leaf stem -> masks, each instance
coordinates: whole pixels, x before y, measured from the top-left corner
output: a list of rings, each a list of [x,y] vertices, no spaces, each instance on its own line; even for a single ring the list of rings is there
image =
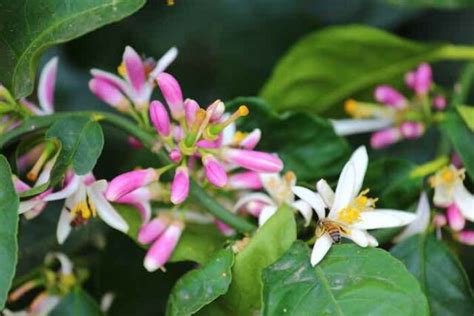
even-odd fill
[[[138,127],[129,120],[113,113],[96,111],[80,111],[82,112],[59,113],[46,116],[39,116],[31,117],[26,120],[18,127],[0,136],[0,149],[24,134],[30,132],[46,128],[58,120],[66,117],[77,116],[88,116],[99,121],[102,121],[118,128],[140,140],[144,146],[156,154],[162,164],[167,165],[171,162],[163,151],[156,152],[155,147],[157,139],[151,134]],[[237,230],[243,233],[249,233],[255,230],[255,225],[244,219],[232,213],[222,206],[193,180],[191,179],[190,195],[197,201],[206,207],[208,212]]]

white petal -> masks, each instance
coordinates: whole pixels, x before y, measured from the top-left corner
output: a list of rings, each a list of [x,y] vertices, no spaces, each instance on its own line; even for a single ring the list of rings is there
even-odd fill
[[[355,168],[352,162],[353,161],[349,161],[343,169],[339,178],[335,194],[334,202],[327,218],[333,218],[336,216],[336,212],[341,209],[347,207],[352,200],[355,194],[354,190],[356,181],[356,175]]]
[[[32,315],[44,316],[49,314],[60,302],[61,301],[61,297],[52,295],[48,295],[40,304],[37,308],[36,310],[32,311]]]
[[[87,189],[88,194],[90,198],[91,202],[96,208],[98,214],[101,219],[110,226],[118,230],[126,233],[128,231],[129,227],[127,223],[117,212],[107,200],[105,199],[104,194],[107,184],[106,180],[100,180],[90,185]]]
[[[69,183],[61,190],[56,192],[49,195],[44,198],[45,201],[50,201],[61,200],[66,198],[70,196],[78,190],[79,186],[81,183],[81,177],[77,175],[74,175]]]
[[[472,222],[474,221],[474,195],[469,192],[464,186],[461,182],[455,186],[453,194],[454,196],[454,201],[456,205],[459,209],[463,216],[467,219]]]
[[[56,234],[57,240],[59,244],[63,244],[72,230],[70,225],[71,219],[70,215],[66,208],[63,208],[60,215],[58,222]]]
[[[57,57],[54,57],[45,65],[42,71],[39,79],[38,88],[38,96],[39,104],[45,114],[52,114],[54,111],[53,96],[55,88],[58,59]]]
[[[438,185],[434,188],[434,194],[433,201],[436,206],[441,207],[447,207],[451,204],[453,203],[453,188],[450,186],[442,184]]]
[[[278,195],[278,188],[282,186],[283,185],[283,181],[279,173],[260,173],[259,176],[261,180],[262,184],[264,188],[270,195],[275,200],[276,200],[275,195]]]
[[[151,71],[150,76],[151,79],[154,79],[170,65],[176,58],[178,54],[178,50],[176,47],[172,47],[159,59],[157,63],[155,68]]]
[[[257,201],[261,201],[267,204],[272,205],[274,204],[273,200],[267,195],[263,193],[249,193],[251,194],[246,194],[241,197],[236,203],[232,210],[234,213],[247,203],[257,200]]]
[[[368,246],[373,247],[377,247],[379,244],[376,238],[370,234],[366,231],[364,231],[364,233],[366,237],[368,242]]]
[[[303,200],[299,200],[297,201],[292,203],[291,206],[297,209],[304,218],[305,220],[305,226],[307,226],[309,225],[312,218],[312,209],[310,205],[306,202]]]
[[[332,246],[333,242],[332,238],[330,237],[328,233],[324,233],[321,237],[317,239],[313,247],[311,255],[311,262],[312,266],[316,266],[324,257]]]
[[[408,225],[402,232],[393,239],[394,242],[397,243],[417,234],[422,233],[426,230],[429,224],[430,216],[430,207],[429,203],[428,198],[425,192],[423,192],[420,197],[417,208],[416,212],[416,216],[415,220]]]
[[[73,270],[73,265],[69,258],[65,255],[61,253],[52,253],[47,257],[48,259],[52,257],[56,258],[60,263],[61,265],[61,273],[67,275],[68,275],[72,274]]]
[[[317,182],[316,187],[319,194],[328,208],[331,208],[334,202],[334,196],[335,196],[334,192],[327,182],[326,180],[322,179]]]
[[[368,155],[365,146],[360,146],[352,155],[351,159],[350,159],[353,163],[355,168],[356,176],[355,184],[354,189],[354,194],[353,199],[361,190],[368,164]]]
[[[360,216],[360,220],[350,225],[352,228],[363,229],[369,229],[385,228],[402,226],[406,225],[410,223],[416,218],[415,214],[407,212],[395,210],[389,210],[378,209],[371,211],[361,212]]]
[[[296,186],[292,188],[293,193],[304,201],[308,203],[315,211],[317,214],[319,219],[325,218],[325,205],[321,197],[316,193],[306,188],[298,186]]]
[[[259,226],[263,226],[275,213],[277,211],[277,207],[272,205],[271,205],[263,208],[259,216],[258,221]]]
[[[362,247],[367,247],[369,244],[369,242],[366,234],[365,231],[357,229],[351,229],[350,233],[348,234],[343,234],[343,236],[352,240],[353,242]]]
[[[393,125],[393,121],[384,119],[345,119],[341,120],[330,120],[337,135],[343,135],[341,136],[370,132],[386,128]]]
[[[235,133],[236,133],[236,125],[235,123],[232,123],[227,126],[227,128],[226,126],[222,132],[222,145],[229,145],[233,142]],[[226,114],[221,117],[225,120],[226,119],[230,116]]]
[[[32,199],[20,202],[18,213],[18,214],[22,214],[29,211],[33,209],[42,203],[42,201],[38,199],[34,198]]]

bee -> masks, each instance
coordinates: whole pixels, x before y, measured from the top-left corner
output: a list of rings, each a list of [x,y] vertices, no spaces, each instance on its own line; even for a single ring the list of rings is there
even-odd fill
[[[317,238],[321,237],[324,233],[328,233],[329,235],[332,239],[334,243],[340,243],[342,235],[347,233],[347,230],[341,225],[333,221],[327,220],[320,220],[318,223],[316,230],[316,236]]]

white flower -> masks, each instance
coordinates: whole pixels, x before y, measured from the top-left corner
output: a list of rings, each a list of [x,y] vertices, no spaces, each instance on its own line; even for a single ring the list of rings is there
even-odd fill
[[[377,199],[367,197],[368,189],[360,192],[368,163],[368,157],[365,147],[360,147],[354,153],[342,170],[335,193],[323,179],[317,183],[318,194],[302,187],[296,187],[292,190],[297,196],[311,205],[319,217],[316,241],[311,256],[311,263],[314,267],[321,261],[334,242],[338,242],[340,237],[349,238],[361,247],[378,246],[377,240],[365,230],[394,227],[410,224],[415,218],[414,214],[396,210],[382,209],[375,209],[375,203]],[[330,209],[326,216],[325,206]]]
[[[465,177],[465,169],[457,169],[453,164],[442,169],[429,179],[429,183],[434,189],[434,196],[433,201],[436,206],[443,207],[448,207],[453,203],[455,203],[462,215],[470,221],[474,221],[474,195],[469,192],[463,184],[463,181]]]
[[[304,218],[307,226],[312,218],[312,213],[310,205],[303,200],[295,201],[294,195],[292,190],[295,186],[296,182],[296,175],[291,171],[282,176],[278,173],[263,173],[259,175],[264,188],[267,193],[249,193],[244,195],[239,199],[234,207],[234,211],[240,209],[241,207],[250,203],[256,203],[260,205],[256,214],[258,217],[259,226],[262,226],[270,217],[274,215],[278,208],[284,204],[287,204],[299,211]]]
[[[60,216],[57,228],[57,239],[61,245],[67,238],[73,227],[83,224],[93,217],[99,216],[103,221],[113,228],[123,232],[127,232],[129,228],[127,222],[123,219],[106,199],[104,193],[107,188],[107,180],[102,180],[96,181],[92,174],[90,173],[83,176],[73,174],[63,189],[59,191],[49,195],[44,198],[45,201],[52,201],[65,199],[65,203]]]
[[[410,223],[407,227],[405,227],[403,231],[392,240],[397,243],[407,239],[412,236],[418,234],[425,232],[429,224],[430,220],[430,207],[429,203],[428,198],[424,191],[420,196],[416,212],[416,217],[414,221]]]

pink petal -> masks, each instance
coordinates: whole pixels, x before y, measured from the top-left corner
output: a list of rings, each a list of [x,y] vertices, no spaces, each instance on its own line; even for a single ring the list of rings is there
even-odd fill
[[[184,108],[186,121],[188,128],[193,125],[194,122],[196,118],[196,114],[200,107],[196,101],[192,99],[186,99],[184,103]]]
[[[142,60],[135,50],[129,46],[127,46],[124,52],[123,57],[124,66],[125,66],[128,79],[135,92],[140,95],[144,87],[146,81],[145,68]]]
[[[174,119],[180,119],[184,114],[183,95],[179,84],[175,78],[171,75],[167,73],[160,73],[156,79],[160,89],[171,111],[171,113]]]
[[[97,97],[111,106],[121,111],[125,112],[129,110],[130,104],[126,97],[115,87],[106,81],[99,79],[91,79],[89,82],[89,88]]]
[[[179,204],[183,202],[187,197],[189,193],[189,184],[190,186],[188,171],[187,167],[183,166],[179,166],[176,170],[175,176],[171,186],[171,202],[174,204]]]
[[[208,154],[203,157],[203,164],[205,168],[205,172],[208,179],[210,183],[217,187],[222,187],[226,185],[227,181],[227,174],[222,164],[213,156]]]
[[[465,230],[458,233],[457,236],[458,241],[464,244],[469,245],[474,245],[474,231],[472,230]]]
[[[152,101],[150,107],[150,117],[153,124],[155,128],[160,135],[167,138],[170,134],[170,119],[168,113],[165,108],[163,104],[159,101]]]
[[[406,107],[406,100],[404,96],[392,87],[387,85],[381,85],[376,88],[374,92],[374,97],[377,102],[393,107],[399,109]]]
[[[371,147],[377,149],[381,148],[386,147],[400,140],[402,136],[400,130],[397,128],[388,128],[390,129],[386,129],[379,131],[375,132],[371,135],[371,139],[370,141]]]
[[[446,214],[447,220],[451,228],[455,231],[459,231],[463,229],[465,225],[465,219],[456,205],[453,202],[447,209],[447,210]]]
[[[279,172],[283,169],[283,163],[276,154],[275,155],[263,152],[249,150],[239,149],[229,149],[225,152],[225,156],[228,161],[236,165],[253,171],[270,173]]]
[[[405,122],[400,125],[400,131],[403,136],[408,139],[414,139],[419,137],[423,135],[425,131],[425,127],[423,123],[419,122]]]
[[[171,224],[157,241],[155,241],[148,251],[144,261],[144,267],[150,272],[155,271],[160,268],[164,266],[169,259],[177,244],[182,233],[184,227],[182,223],[176,221]]]
[[[151,216],[151,212],[150,201],[152,197],[152,193],[148,187],[142,187],[122,196],[115,201],[115,202],[128,204],[132,205],[138,209],[141,213],[143,222],[145,223],[149,221]]]
[[[436,96],[433,100],[433,107],[438,110],[442,110],[446,108],[447,104],[446,98],[442,96]]]
[[[236,231],[225,223],[219,220],[215,220],[215,225],[224,236],[230,236],[234,235]]]
[[[229,182],[228,183],[231,188],[236,189],[243,189],[258,190],[262,188],[262,183],[260,179],[260,177],[258,173],[253,171],[246,171],[248,172],[243,172],[234,174],[229,178]]]
[[[176,163],[180,162],[182,158],[182,154],[181,154],[180,150],[175,148],[176,149],[171,150],[169,154],[169,159]]]
[[[148,223],[143,225],[140,229],[138,236],[138,241],[143,244],[147,244],[155,240],[165,231],[169,224],[169,219],[163,215],[159,217],[152,220]]]
[[[240,146],[243,148],[250,150],[252,150],[256,147],[259,142],[261,138],[261,130],[257,128],[258,129],[255,129],[249,134],[240,142]]]
[[[158,180],[159,175],[154,168],[144,169],[131,171],[120,175],[113,179],[108,186],[105,194],[106,198],[110,201],[117,201],[121,197],[141,187],[148,185],[153,182]]]
[[[422,63],[417,69],[415,75],[415,80],[413,88],[417,94],[426,94],[430,90],[432,83],[432,71],[430,65],[426,63]]]
[[[55,88],[58,58],[54,57],[45,65],[43,69],[39,80],[38,93],[38,98],[40,106],[46,114],[50,114],[54,112],[54,92]]]

